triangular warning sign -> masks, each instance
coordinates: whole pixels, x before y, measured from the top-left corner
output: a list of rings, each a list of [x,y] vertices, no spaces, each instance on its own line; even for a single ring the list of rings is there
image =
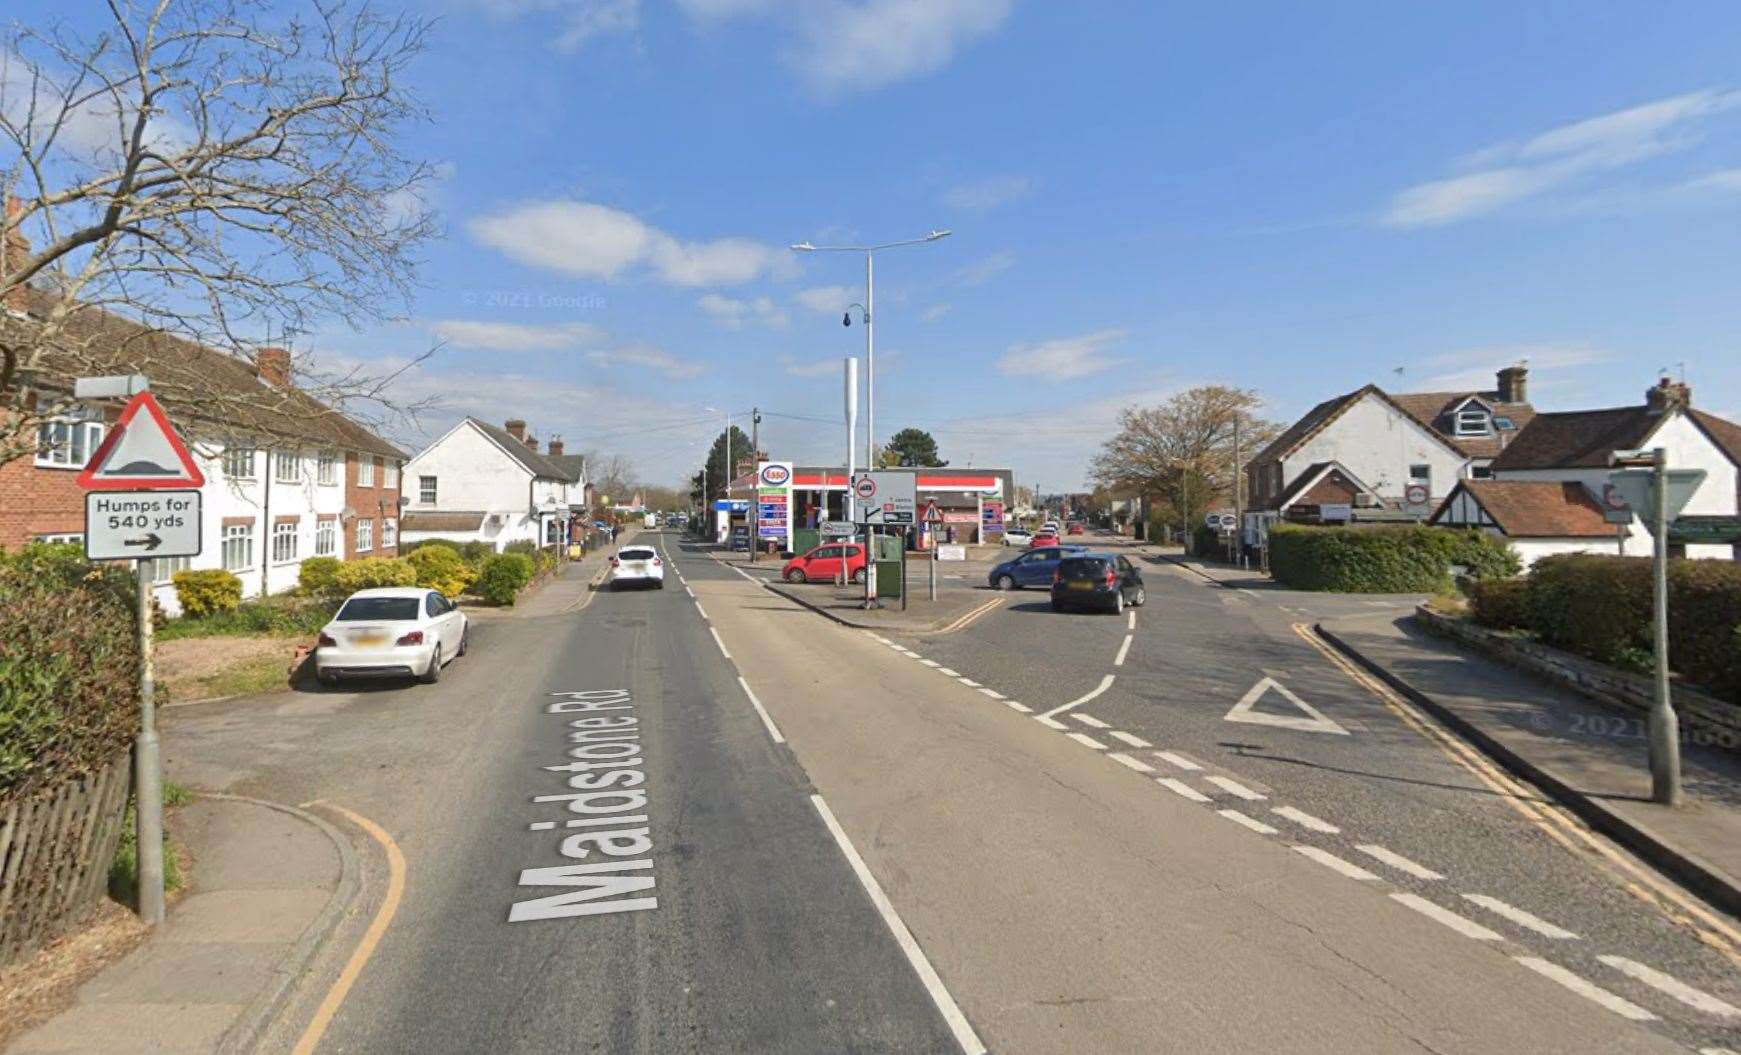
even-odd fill
[[[149,390],[142,391],[131,399],[77,479],[79,486],[91,490],[126,490],[201,487],[206,480]]]
[[[1339,735],[1350,735],[1346,729],[1303,700],[1272,677],[1265,676],[1255,684],[1225,716],[1226,721],[1265,725],[1302,731],[1327,733]],[[1270,689],[1277,692],[1304,715],[1274,714],[1255,710],[1255,705]]]

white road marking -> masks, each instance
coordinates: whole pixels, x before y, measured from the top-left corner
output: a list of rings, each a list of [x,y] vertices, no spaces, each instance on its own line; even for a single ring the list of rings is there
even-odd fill
[[[1614,955],[1598,956],[1601,962],[1700,1011],[1725,1018],[1741,1018],[1741,1010],[1721,1000],[1642,963]]]
[[[1115,667],[1122,666],[1126,660],[1134,635],[1128,633],[1124,638],[1115,658],[1114,663]]]
[[[1093,716],[1084,714],[1074,714],[1071,717],[1080,722],[1093,728],[1100,729],[1105,729],[1109,728],[1109,724]]]
[[[1475,922],[1442,907],[1431,901],[1411,893],[1391,893],[1392,899],[1469,938],[1482,941],[1503,941],[1501,935]]]
[[[1176,753],[1167,751],[1154,751],[1154,755],[1181,769],[1188,771],[1200,771],[1202,767],[1190,759]]]
[[[1060,731],[1067,730],[1069,727],[1062,722],[1044,715],[1037,715],[1036,720],[1049,727]]]
[[[1228,777],[1222,776],[1208,776],[1207,780],[1231,794],[1248,801],[1263,801],[1268,797],[1253,790]]]
[[[960,677],[961,675],[957,671],[944,667],[938,667],[937,670],[949,677]]]
[[[1075,700],[1052,709],[1041,716],[1045,718],[1053,718],[1058,714],[1072,709],[1096,698],[1107,690],[1115,680],[1115,676],[1107,673],[1095,689]]]
[[[1274,807],[1272,812],[1296,823],[1310,830],[1328,834],[1335,834],[1340,832],[1340,828],[1291,806]]]
[[[1531,931],[1546,937],[1559,940],[1577,939],[1578,935],[1498,899],[1485,895],[1464,893],[1463,898]]]
[[[957,679],[964,685],[971,688],[980,688],[982,684],[964,676]]]
[[[1699,1055],[1741,1055],[1732,1049],[1721,1047],[1708,1047],[1699,1049]]]
[[[1165,777],[1156,778],[1156,782],[1181,796],[1194,802],[1207,803],[1211,801],[1209,798],[1188,785],[1174,778]]]
[[[1515,957],[1516,962],[1621,1016],[1636,1021],[1648,1021],[1657,1019],[1654,1014],[1618,996],[1591,983],[1563,967],[1546,960],[1534,957]]]
[[[685,584],[684,588],[687,595],[694,599],[695,595],[692,589]]]
[[[1006,697],[1002,694],[988,687],[981,687],[978,691],[982,694],[996,700],[1004,700]]]
[[[723,656],[727,659],[731,659],[731,655],[725,646],[716,628],[710,626],[709,629],[716,642]]]
[[[812,801],[823,821],[922,983],[941,1013],[965,1055],[983,1055],[987,1051],[926,956],[820,795],[812,795]]]
[[[934,660],[920,657],[920,661],[925,665],[929,667],[936,668],[940,668],[940,663]]]
[[[1243,826],[1257,833],[1267,835],[1276,834],[1277,829],[1261,822],[1235,809],[1228,808],[1219,810],[1218,814]]]
[[[1109,735],[1133,747],[1142,748],[1148,748],[1152,746],[1151,743],[1141,738],[1129,733],[1121,731],[1111,731]]]
[[[1339,735],[1350,735],[1346,729],[1303,700],[1271,676],[1267,675],[1254,684],[1224,717],[1225,721],[1265,725],[1301,731],[1329,733]],[[1272,689],[1307,716],[1280,715],[1254,710],[1256,703]]]
[[[1133,610],[1128,613],[1128,621],[1127,625],[1128,629],[1133,630],[1135,629],[1136,621],[1136,612]]]
[[[1379,877],[1375,874],[1327,851],[1308,845],[1294,845],[1293,850],[1349,878],[1364,881],[1376,881]]]
[[[1032,712],[1030,708],[1014,700],[1004,700],[1005,704],[1012,709],[1021,713],[1027,714]]]
[[[889,639],[883,637],[873,632],[868,632],[870,637],[875,640],[886,645],[891,643]]]
[[[762,721],[773,741],[778,744],[786,743],[785,739],[778,729],[768,713],[742,676],[738,677],[740,685]]]
[[[1111,752],[1108,757],[1127,767],[1142,773],[1153,773],[1154,769],[1142,761],[1122,752]]]
[[[698,600],[695,604],[696,609],[703,619],[706,620],[708,619],[707,613]]]
[[[1067,734],[1069,738],[1087,747],[1097,750],[1105,750],[1107,746],[1086,734],[1078,732],[1072,732]]]
[[[1377,844],[1359,844],[1356,849],[1382,863],[1417,878],[1425,880],[1441,880],[1443,876],[1405,857]]]

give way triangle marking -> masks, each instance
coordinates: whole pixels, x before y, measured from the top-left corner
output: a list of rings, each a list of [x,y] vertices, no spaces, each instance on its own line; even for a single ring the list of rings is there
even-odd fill
[[[1346,729],[1302,699],[1274,678],[1266,675],[1255,684],[1225,716],[1227,721],[1273,726],[1301,731],[1326,733],[1340,735],[1350,735]],[[1303,716],[1263,712],[1255,709],[1257,702],[1272,689],[1301,712]]]

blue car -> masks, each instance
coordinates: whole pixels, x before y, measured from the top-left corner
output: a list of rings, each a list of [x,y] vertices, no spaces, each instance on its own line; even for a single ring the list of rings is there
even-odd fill
[[[1050,588],[1061,559],[1068,555],[1079,555],[1087,550],[1082,546],[1049,546],[1030,550],[1013,559],[996,565],[989,574],[988,581],[993,588],[1007,590],[1028,587]]]

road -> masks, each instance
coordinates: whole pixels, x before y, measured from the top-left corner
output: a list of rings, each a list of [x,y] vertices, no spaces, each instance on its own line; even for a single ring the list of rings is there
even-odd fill
[[[436,685],[280,696],[173,710],[166,724],[171,774],[185,781],[293,803],[319,801],[371,820],[403,854],[403,895],[375,945],[366,928],[390,903],[391,858],[360,831],[370,894],[313,968],[268,1048],[289,1051],[356,956],[365,956],[315,1051],[1214,1051],[1665,1052],[1741,1044],[1720,1014],[1666,1009],[1662,992],[1594,959],[1619,953],[1736,1004],[1734,976],[1587,861],[1568,853],[1324,658],[1267,598],[1228,602],[1202,583],[1151,572],[1150,603],[1136,623],[1034,612],[1025,600],[945,637],[896,640],[838,627],[770,593],[711,555],[656,535],[674,572],[665,591],[599,594],[578,613],[479,622],[472,650]],[[1268,670],[1348,735],[1221,721],[1255,671]],[[1454,896],[1451,886],[1537,909],[1581,935],[1548,949],[1505,919]],[[1567,984],[1599,978],[1604,992],[1656,1017],[1632,1021]],[[1418,880],[1370,857],[1359,845],[1384,847],[1447,878]],[[1087,694],[1114,671],[1109,689],[1043,724],[1034,715]],[[1447,925],[1445,906],[1495,932],[1481,941]],[[1340,829],[1317,832],[1272,811],[1279,806]],[[1221,777],[1263,800],[1238,798],[1208,777]]]

